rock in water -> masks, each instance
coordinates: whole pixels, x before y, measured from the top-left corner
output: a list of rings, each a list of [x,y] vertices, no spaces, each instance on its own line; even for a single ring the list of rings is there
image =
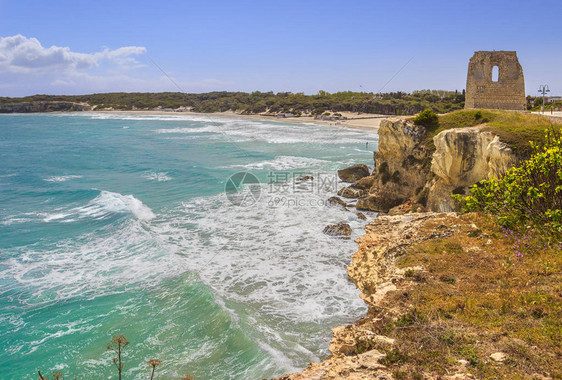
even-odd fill
[[[297,177],[296,182],[299,183],[307,181],[312,181],[314,179],[313,176],[308,175],[306,176]]]
[[[337,194],[345,198],[358,198],[364,195],[366,191],[356,188],[352,185],[352,186],[342,188],[342,189],[338,190]]]
[[[348,239],[352,232],[350,225],[346,223],[340,223],[332,225],[327,225],[322,232],[330,236],[338,237],[346,239]]]
[[[344,208],[347,206],[345,201],[344,201],[340,198],[336,196],[331,196],[327,201],[329,205],[334,206],[340,205],[341,206]]]
[[[354,182],[359,180],[370,175],[369,168],[364,164],[357,164],[350,167],[344,169],[338,170],[338,175],[340,179],[344,182]]]

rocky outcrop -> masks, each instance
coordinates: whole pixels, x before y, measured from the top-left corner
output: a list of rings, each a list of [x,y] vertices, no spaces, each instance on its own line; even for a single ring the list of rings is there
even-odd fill
[[[327,201],[327,203],[331,206],[340,206],[344,208],[344,209],[348,209],[346,207],[347,205],[345,201],[344,201],[340,198],[336,196],[331,196]]]
[[[382,309],[389,316],[398,316],[403,312],[384,299],[389,293],[397,291],[405,276],[405,269],[400,269],[394,265],[395,259],[414,244],[430,239],[444,237],[452,233],[450,226],[460,222],[454,213],[413,213],[413,214],[394,216],[380,216],[365,227],[366,234],[357,240],[359,247],[357,252],[352,256],[353,260],[348,269],[349,277],[361,291],[361,297],[369,307],[368,316],[350,325],[337,327],[332,330],[333,336],[329,348],[332,355],[322,363],[312,363],[302,372],[285,376],[279,379],[287,380],[316,379],[321,380],[352,379],[393,379],[392,369],[381,363],[386,354],[376,349],[362,348],[361,342],[377,342],[377,345],[391,350],[395,344],[394,339],[375,333],[383,328],[385,322],[380,318]],[[426,379],[435,379],[440,377],[427,376]],[[374,310],[378,311],[375,318]]]
[[[497,178],[504,174],[508,169],[516,165],[518,161],[517,157],[511,148],[499,140],[498,136],[486,131],[482,131],[480,127],[452,129],[441,132],[433,139],[436,149],[432,157],[431,172],[437,177],[430,183],[427,205],[429,209],[436,211],[454,211],[455,206],[450,196],[451,192],[464,193],[473,184],[483,179],[487,179],[493,176]]]
[[[374,153],[375,169],[372,175],[362,178],[346,188],[340,190],[339,195],[351,198],[358,198],[357,209],[381,212],[385,212],[411,198],[426,185],[429,175],[429,170],[431,159],[431,154],[427,149],[423,140],[426,135],[426,129],[411,122],[403,119],[386,119],[381,122],[379,130],[379,151]]]
[[[456,210],[456,206],[451,196],[452,192],[462,194],[467,192],[469,186],[481,180],[492,176],[499,177],[518,162],[517,157],[510,147],[500,141],[498,136],[483,130],[481,126],[445,130],[434,137],[432,146],[425,127],[415,125],[411,120],[397,119],[386,119],[381,122],[379,133],[379,151],[374,153],[375,169],[372,175],[363,177],[337,193],[343,197],[358,198],[356,205],[357,209],[386,212],[405,202],[410,201],[412,206],[408,209],[444,212]]]
[[[340,170],[337,172],[340,179],[344,182],[354,182],[359,180],[365,177],[369,176],[370,172],[368,167],[364,164],[357,164],[350,167]]]
[[[0,113],[25,113],[48,112],[75,111],[89,111],[93,108],[90,105],[82,103],[49,101],[45,101],[43,102],[33,102],[11,103],[0,104]]]

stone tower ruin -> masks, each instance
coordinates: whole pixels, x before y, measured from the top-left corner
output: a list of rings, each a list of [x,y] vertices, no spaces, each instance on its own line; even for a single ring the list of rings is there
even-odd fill
[[[469,62],[467,79],[466,92],[465,108],[478,108],[512,110],[526,110],[526,103],[523,71],[519,62],[515,51],[476,51]],[[497,73],[497,78],[493,78],[493,73],[495,69]]]

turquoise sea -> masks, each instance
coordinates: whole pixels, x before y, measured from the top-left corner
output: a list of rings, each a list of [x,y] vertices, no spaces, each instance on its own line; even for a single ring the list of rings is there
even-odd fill
[[[323,202],[336,191],[330,186],[317,186],[319,177],[334,177],[335,170],[357,162],[372,165],[372,152],[377,146],[377,133],[330,126],[179,115],[159,116],[123,114],[70,113],[66,114],[0,115],[0,366],[2,379],[35,379],[38,368],[44,375],[60,369],[71,379],[117,378],[111,352],[105,350],[113,334],[124,334],[130,343],[124,352],[124,379],[148,379],[147,359],[162,359],[156,378],[173,379],[190,373],[197,379],[259,379],[296,371],[328,355],[330,328],[356,320],[367,311],[354,286],[347,278],[346,267],[357,245],[352,240],[337,240],[321,233],[325,225],[345,220],[352,225],[354,238],[360,236],[364,222],[351,213]],[[249,170],[261,180],[259,200],[246,208],[232,204],[223,191],[230,174]],[[292,177],[311,172],[314,180],[296,185]]]

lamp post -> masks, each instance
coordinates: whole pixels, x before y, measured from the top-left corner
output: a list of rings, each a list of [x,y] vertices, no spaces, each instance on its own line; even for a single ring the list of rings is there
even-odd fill
[[[542,104],[542,112],[544,115],[545,101],[545,97],[546,93],[550,92],[548,85],[544,84],[545,85],[540,85],[539,88],[538,92],[542,94],[543,103]]]

